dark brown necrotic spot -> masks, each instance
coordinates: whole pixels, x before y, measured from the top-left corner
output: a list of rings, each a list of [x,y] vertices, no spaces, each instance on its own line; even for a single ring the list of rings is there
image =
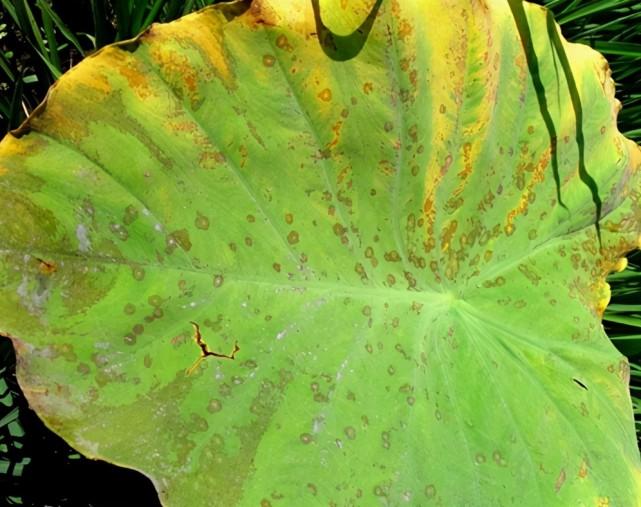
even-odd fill
[[[263,65],[267,67],[271,67],[273,66],[275,62],[275,58],[274,56],[269,54],[265,54],[263,57],[262,62],[263,60]]]
[[[189,251],[192,246],[188,232],[185,228],[180,230],[176,230],[166,236],[166,246],[165,251],[167,254],[171,254],[178,247],[185,251]]]
[[[288,242],[293,245],[299,242],[299,235],[297,231],[290,231],[287,237]]]

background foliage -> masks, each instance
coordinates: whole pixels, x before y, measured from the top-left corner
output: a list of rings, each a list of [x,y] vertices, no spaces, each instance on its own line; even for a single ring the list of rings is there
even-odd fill
[[[18,126],[43,98],[48,88],[58,77],[88,54],[109,43],[133,37],[154,22],[166,22],[217,1],[213,0],[87,0],[72,2],[65,0],[0,0],[0,136]],[[96,506],[122,504],[125,498],[137,505],[158,505],[151,483],[139,474],[82,458],[57,437],[49,432],[28,408],[15,380],[13,352],[9,340],[0,338],[0,502],[10,505]],[[641,142],[641,85],[635,77],[641,62],[641,4],[636,0],[539,0],[552,10],[567,39],[593,46],[608,58],[617,86],[618,98],[625,105],[619,117],[619,128],[628,137]],[[612,300],[604,318],[604,326],[617,347],[631,359],[631,391],[637,425],[637,435],[641,435],[641,254],[632,254],[628,270],[611,276]],[[57,485],[52,488],[40,487],[44,483]]]

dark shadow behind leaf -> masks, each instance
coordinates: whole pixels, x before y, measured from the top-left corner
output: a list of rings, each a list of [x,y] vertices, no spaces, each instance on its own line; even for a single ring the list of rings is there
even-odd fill
[[[355,57],[362,49],[368,37],[373,25],[383,0],[377,0],[367,17],[359,27],[349,35],[343,36],[334,33],[326,26],[322,20],[320,11],[319,0],[312,0],[312,4],[319,43],[325,54],[330,58],[336,61],[346,61]]]

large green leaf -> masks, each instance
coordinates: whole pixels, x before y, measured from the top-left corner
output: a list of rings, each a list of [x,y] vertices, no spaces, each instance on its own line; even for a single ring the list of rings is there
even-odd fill
[[[172,24],[153,27],[137,40],[103,49],[63,76],[26,126],[0,143],[1,196],[0,328],[18,348],[20,382],[31,403],[48,425],[83,453],[144,471],[153,479],[166,506],[431,505],[546,505],[641,506],[640,466],[627,387],[629,366],[603,333],[600,318],[609,296],[604,276],[621,265],[620,256],[636,245],[639,229],[639,149],[616,131],[617,104],[605,61],[589,48],[565,43],[543,8],[502,0],[358,1],[343,17],[348,1],[257,0],[243,13],[242,4],[210,8]],[[203,354],[206,350],[229,356],[238,344],[235,360]]]

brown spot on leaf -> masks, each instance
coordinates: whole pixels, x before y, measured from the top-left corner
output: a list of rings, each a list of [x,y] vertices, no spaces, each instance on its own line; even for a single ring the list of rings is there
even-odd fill
[[[125,225],[129,225],[134,222],[137,218],[138,216],[138,212],[134,206],[133,205],[129,205],[125,210],[125,212],[123,218],[123,222]]]
[[[586,460],[587,459],[583,459],[578,473],[578,477],[583,479],[583,478],[587,477],[588,473],[588,468],[589,466]]]
[[[399,262],[401,259],[399,254],[396,250],[392,250],[383,254],[386,261],[391,262]]]
[[[222,410],[222,402],[217,399],[213,399],[209,401],[207,408],[208,412],[212,413],[216,413]]]
[[[374,494],[379,497],[386,497],[387,495],[387,493],[384,487],[379,485],[378,485],[374,487]]]
[[[163,302],[163,300],[160,295],[155,294],[155,295],[150,296],[148,299],[148,304],[151,306],[156,307],[160,306]]]
[[[185,251],[189,251],[192,246],[189,235],[188,231],[184,229],[173,231],[173,232],[167,235],[166,240],[166,246],[165,251],[168,255],[173,253],[174,250],[178,247]]]
[[[288,51],[290,51],[293,49],[289,42],[287,37],[282,34],[277,37],[276,42],[276,46],[280,49]]]
[[[317,95],[322,101],[327,102],[331,101],[332,97],[332,93],[330,89],[329,88],[325,88]]]
[[[495,463],[500,466],[507,466],[507,463],[501,452],[497,450],[495,450],[492,456]]]
[[[194,222],[195,226],[199,229],[204,230],[208,230],[210,225],[210,222],[208,218],[204,215],[199,212],[197,212],[197,216]]]
[[[57,267],[53,262],[44,260],[39,258],[36,258],[39,264],[38,263],[39,272],[45,275],[50,275],[56,272],[57,271]]]
[[[307,445],[313,441],[313,436],[308,433],[302,433],[299,438],[302,443]]]
[[[452,154],[448,154],[445,159],[440,172],[441,176],[444,176],[451,165],[453,160]]]
[[[132,275],[136,281],[142,281],[145,277],[145,269],[139,266],[133,266],[132,269]]]
[[[355,269],[354,267],[355,272],[359,275],[362,281],[364,281],[368,279],[368,277],[365,270],[363,265],[359,262],[355,264]]]
[[[565,469],[561,469],[561,470],[557,479],[555,483],[555,492],[558,493],[562,487],[566,480],[566,474]]]
[[[287,236],[288,243],[293,245],[299,242],[299,235],[297,231],[290,231]]]

